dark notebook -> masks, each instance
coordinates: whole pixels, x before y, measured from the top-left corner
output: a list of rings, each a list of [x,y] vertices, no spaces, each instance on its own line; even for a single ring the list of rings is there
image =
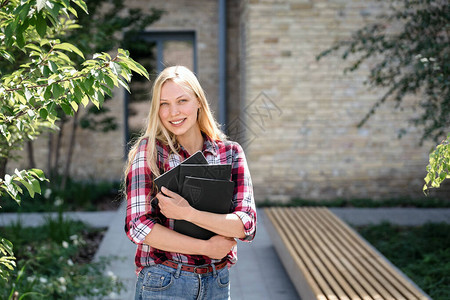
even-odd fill
[[[221,164],[209,165],[206,160],[201,151],[198,151],[174,168],[157,177],[154,181],[160,191],[162,186],[181,195],[189,202],[191,206],[199,210],[217,213],[229,213],[232,206],[232,200],[234,189],[234,182],[230,180],[231,176],[231,164]],[[184,220],[175,220],[174,225],[174,230],[181,233],[197,238],[204,239],[208,239],[216,234]]]
[[[199,210],[215,213],[220,213],[224,214],[229,213],[232,207],[232,200],[234,189],[234,182],[229,180],[221,180],[186,176],[182,188],[183,192],[182,196],[189,202],[191,206]],[[216,234],[192,223],[182,220],[175,220],[174,230],[180,233],[193,237],[206,240]]]
[[[178,189],[181,194],[183,193],[183,187],[184,181],[186,176],[201,178],[205,178],[223,180],[230,180],[231,176],[231,168],[232,168],[231,164],[200,165],[198,164],[184,164],[180,165],[179,176],[179,182]]]
[[[154,181],[158,188],[158,191],[161,191],[161,187],[163,186],[174,192],[178,193],[180,192],[178,188],[179,186],[179,171],[182,164],[193,164],[200,165],[202,164],[207,165],[208,163],[206,159],[203,155],[201,151],[198,151],[192,155],[188,158],[184,160],[181,164],[164,173],[156,178]]]

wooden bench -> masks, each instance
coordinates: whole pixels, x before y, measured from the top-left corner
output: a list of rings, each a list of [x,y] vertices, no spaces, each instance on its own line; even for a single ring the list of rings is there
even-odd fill
[[[268,220],[265,224],[266,228],[278,254],[286,270],[302,300],[317,299],[323,300],[344,299],[404,299],[408,300],[419,299],[431,299],[371,245],[352,229],[326,208],[282,208],[272,207],[264,210]]]

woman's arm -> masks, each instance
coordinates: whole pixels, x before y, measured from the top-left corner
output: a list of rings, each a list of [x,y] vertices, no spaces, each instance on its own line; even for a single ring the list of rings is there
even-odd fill
[[[236,245],[236,241],[232,238],[228,238],[223,236],[217,235],[207,240],[196,239],[179,233],[173,230],[167,228],[159,224],[155,224],[149,234],[145,238],[144,243],[149,245],[154,248],[159,249],[164,251],[181,253],[191,255],[204,255],[214,259],[220,259],[226,256],[232,248]]]
[[[240,218],[234,214],[217,214],[198,210],[190,206],[188,202],[182,196],[163,187],[161,191],[165,194],[159,193],[155,196],[159,199],[159,206],[162,212],[167,218],[180,219],[188,221],[222,236],[234,238],[245,238],[244,226]]]

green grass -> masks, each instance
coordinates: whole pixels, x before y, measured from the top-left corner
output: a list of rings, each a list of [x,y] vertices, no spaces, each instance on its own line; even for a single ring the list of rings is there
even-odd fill
[[[262,202],[257,202],[257,207],[286,206],[313,206],[336,207],[364,207],[368,208],[385,207],[407,207],[430,208],[450,208],[450,200],[447,200],[435,198],[422,197],[422,198],[413,199],[409,198],[385,199],[345,199],[323,200],[310,200],[295,198],[285,203],[281,203],[276,201],[266,200]]]
[[[429,295],[433,300],[445,300],[450,299],[450,224],[436,223],[429,223],[419,227],[407,227],[395,226],[388,223],[384,223],[380,225],[366,226],[356,228],[362,236],[366,239],[389,260],[403,272]]]
[[[106,274],[105,269],[111,262],[113,258],[104,259],[97,262],[92,261],[102,234],[100,229],[91,228],[78,221],[64,220],[60,214],[59,218],[47,220],[44,225],[34,228],[24,227],[19,223],[6,227],[0,228],[1,236],[7,239],[13,243],[14,254],[17,259],[17,266],[8,281],[0,280],[0,299],[8,299],[12,291],[18,292],[20,297],[29,294],[23,299],[73,299],[82,296],[92,299],[98,299],[112,292],[118,293],[123,287],[123,283],[113,274]]]

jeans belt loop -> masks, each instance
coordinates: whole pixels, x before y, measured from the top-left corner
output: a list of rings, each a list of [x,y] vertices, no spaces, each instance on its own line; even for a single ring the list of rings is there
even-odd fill
[[[174,277],[178,279],[179,278],[181,273],[182,265],[181,263],[178,263],[177,269],[174,275]]]
[[[216,266],[214,263],[211,263],[211,265],[213,272],[212,270],[213,274],[213,277],[217,277],[217,273]]]

